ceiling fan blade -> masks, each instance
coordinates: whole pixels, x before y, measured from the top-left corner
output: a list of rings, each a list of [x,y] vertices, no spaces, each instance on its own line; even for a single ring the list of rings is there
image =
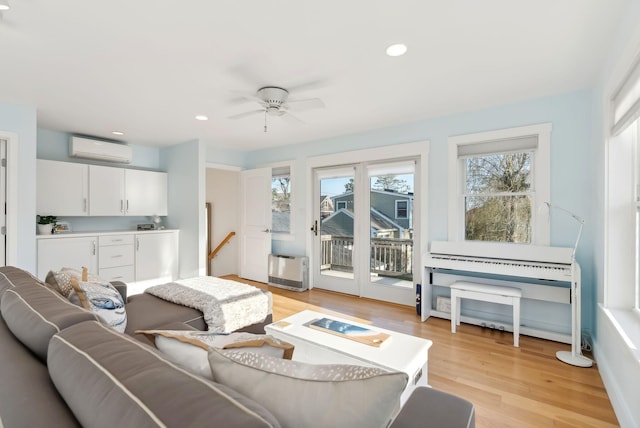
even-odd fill
[[[242,113],[226,117],[229,119],[238,119],[242,118],[261,113],[263,114],[266,111],[263,109],[258,109],[260,110],[255,110]]]
[[[304,124],[305,122],[300,119],[296,116],[287,111],[282,111],[283,113],[284,114],[280,115],[283,119],[289,123],[298,125],[300,124]]]
[[[290,93],[299,92],[307,90],[317,89],[323,87],[327,85],[326,79],[318,79],[310,81],[291,86],[287,87],[287,88]]]
[[[288,99],[287,104],[293,109],[300,111],[309,110],[313,109],[324,108],[325,106],[324,102],[319,98],[312,98],[308,99],[302,99],[298,100],[294,99]]]

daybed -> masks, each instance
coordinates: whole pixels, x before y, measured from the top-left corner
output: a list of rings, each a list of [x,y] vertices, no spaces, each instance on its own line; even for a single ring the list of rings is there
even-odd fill
[[[57,426],[136,427],[159,426],[188,427],[210,426],[229,427],[285,427],[262,405],[226,386],[192,374],[167,360],[159,351],[143,342],[143,338],[117,332],[110,328],[95,314],[71,303],[26,271],[13,267],[1,267],[0,272],[0,410],[0,426],[5,428]],[[465,400],[428,388],[418,388],[393,423],[393,427],[443,426],[452,427],[474,427],[474,406]],[[187,308],[181,308],[148,295],[133,296],[126,306],[128,319],[127,333],[131,333],[139,328],[203,328],[198,322],[198,314]]]

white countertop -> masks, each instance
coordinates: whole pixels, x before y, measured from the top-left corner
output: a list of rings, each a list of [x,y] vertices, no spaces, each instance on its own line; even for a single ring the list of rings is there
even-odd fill
[[[135,234],[151,234],[155,233],[176,232],[179,230],[177,229],[162,229],[160,230],[123,230],[105,231],[83,232],[69,232],[53,234],[36,235],[36,239],[50,239],[70,237],[82,237],[101,236],[112,235]]]

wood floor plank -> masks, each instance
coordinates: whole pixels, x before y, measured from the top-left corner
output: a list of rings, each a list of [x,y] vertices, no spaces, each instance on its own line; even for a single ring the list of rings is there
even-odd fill
[[[227,278],[249,283],[273,292],[273,318],[278,320],[306,309],[313,310],[432,340],[433,344],[429,353],[428,379],[431,386],[467,399],[476,405],[476,427],[481,428],[526,427],[617,427],[618,423],[596,365],[590,368],[581,368],[568,365],[556,359],[555,354],[557,350],[570,350],[569,345],[521,335],[519,348],[513,348],[513,334],[465,324],[461,325],[456,334],[450,332],[450,320],[431,318],[423,324],[413,308],[316,289],[304,292],[289,291],[242,279],[234,275]]]

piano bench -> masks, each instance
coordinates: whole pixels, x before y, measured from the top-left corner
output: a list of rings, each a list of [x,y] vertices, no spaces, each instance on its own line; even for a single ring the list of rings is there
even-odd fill
[[[521,290],[513,287],[496,286],[463,281],[457,281],[450,285],[451,293],[451,329],[452,333],[456,333],[456,326],[460,324],[461,313],[460,315],[461,299],[469,299],[509,305],[513,306],[513,327],[514,347],[519,347],[520,306]]]

